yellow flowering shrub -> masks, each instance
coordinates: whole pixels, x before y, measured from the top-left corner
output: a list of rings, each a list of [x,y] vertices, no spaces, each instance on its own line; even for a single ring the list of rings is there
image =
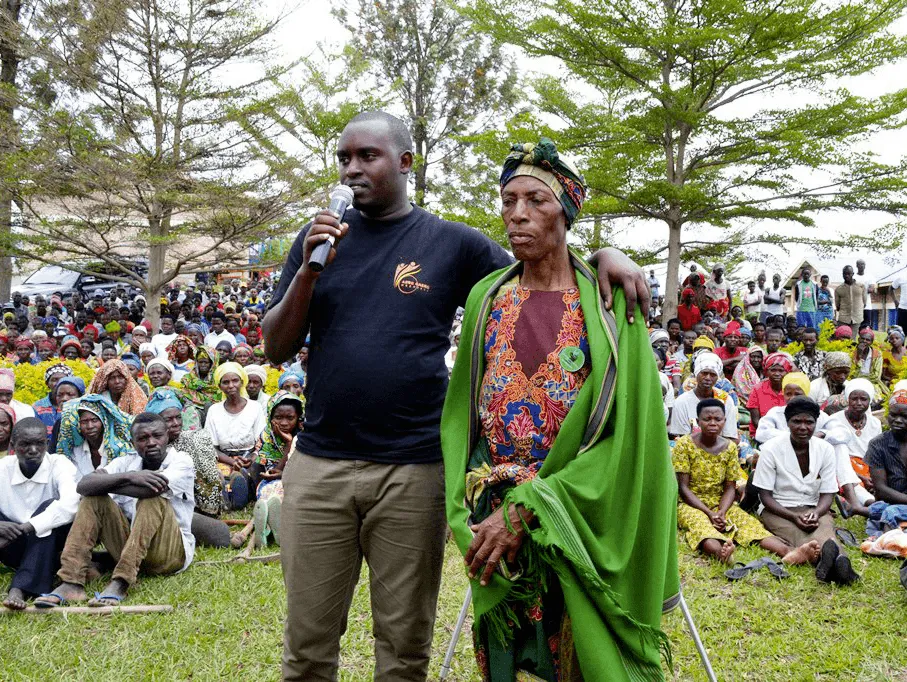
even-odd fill
[[[267,380],[264,386],[264,391],[269,395],[274,395],[279,390],[278,383],[280,377],[282,373],[282,371],[267,365],[265,369],[266,369]]]
[[[49,394],[44,378],[45,371],[51,366],[57,364],[64,364],[70,367],[75,375],[84,380],[87,389],[96,372],[84,362],[80,360],[64,360],[56,358],[35,365],[25,364],[13,366],[8,362],[0,363],[4,366],[9,366],[13,368],[15,376],[15,388],[14,395],[15,399],[26,404],[31,405]]]

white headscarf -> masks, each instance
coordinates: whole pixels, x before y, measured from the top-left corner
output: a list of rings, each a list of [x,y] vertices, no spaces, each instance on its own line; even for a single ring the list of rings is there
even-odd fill
[[[256,376],[260,378],[263,384],[267,381],[267,373],[265,368],[260,365],[256,364],[251,364],[245,367],[246,374],[249,376]]]
[[[711,352],[703,352],[697,355],[694,364],[694,374],[697,375],[704,370],[713,370],[719,377],[723,375],[723,363],[720,357]]]
[[[862,378],[858,378],[845,382],[844,395],[847,400],[854,391],[864,391],[869,397],[871,401],[875,395],[875,389],[872,383],[868,379]]]
[[[158,365],[166,369],[172,376],[174,372],[174,367],[169,360],[163,357],[156,357],[150,360],[146,366],[146,374],[153,366]]]
[[[158,355],[158,350],[156,346],[149,342],[139,344],[139,354],[140,356],[147,351],[152,353],[156,358]]]

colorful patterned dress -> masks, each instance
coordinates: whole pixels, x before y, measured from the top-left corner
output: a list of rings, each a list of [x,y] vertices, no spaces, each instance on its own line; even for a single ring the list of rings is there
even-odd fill
[[[499,507],[509,488],[532,480],[540,470],[562,424],[591,369],[590,353],[578,289],[550,291],[529,290],[514,280],[501,288],[493,303],[486,329],[484,348],[486,366],[478,405],[482,431],[491,461],[467,473],[467,495],[475,502],[473,520],[478,523]],[[486,680],[494,670],[495,678],[558,680],[580,679],[558,581],[551,576],[546,589],[540,586],[532,607],[516,615],[514,646],[507,655],[495,646],[486,632],[475,632],[476,659]]]

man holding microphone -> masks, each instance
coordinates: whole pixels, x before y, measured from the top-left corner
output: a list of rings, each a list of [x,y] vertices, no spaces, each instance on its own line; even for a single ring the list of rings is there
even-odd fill
[[[341,181],[353,190],[353,205],[340,220],[331,211],[321,211],[296,239],[262,325],[268,358],[277,363],[291,358],[311,334],[305,425],[283,474],[285,496],[282,510],[281,551],[288,602],[282,677],[288,680],[336,680],[340,642],[363,557],[369,566],[375,652],[374,680],[426,680],[443,556],[446,520],[439,426],[447,379],[444,360],[454,315],[476,281],[513,261],[498,244],[471,227],[442,220],[408,202],[407,183],[413,162],[411,135],[404,122],[383,112],[367,112],[356,116],[343,131],[336,150]],[[606,249],[595,254],[602,293],[610,306],[611,281],[625,287],[630,321],[638,297],[646,314],[649,297],[644,273],[618,250]],[[313,249],[332,238],[334,242],[322,272],[308,266]]]

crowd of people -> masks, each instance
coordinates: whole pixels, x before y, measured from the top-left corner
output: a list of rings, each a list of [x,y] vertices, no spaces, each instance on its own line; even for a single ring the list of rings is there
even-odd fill
[[[16,570],[4,606],[22,610],[29,598],[42,609],[85,599],[84,584],[102,573],[113,572],[108,586],[89,606],[120,604],[141,570],[151,574],[173,574],[190,566],[197,542],[223,548],[231,544],[230,529],[218,516],[254,504],[257,543],[278,542],[283,469],[303,420],[308,349],[305,343],[292,362],[278,365],[265,360],[260,321],[272,291],[268,277],[249,282],[233,280],[217,286],[173,283],[160,299],[160,326],[152,328],[143,295],[128,296],[122,286],[86,301],[78,294],[25,297],[17,292],[3,309],[3,330],[0,334],[0,516],[0,562]],[[248,536],[251,528],[233,537],[234,547]],[[101,543],[105,552],[92,552]]]

